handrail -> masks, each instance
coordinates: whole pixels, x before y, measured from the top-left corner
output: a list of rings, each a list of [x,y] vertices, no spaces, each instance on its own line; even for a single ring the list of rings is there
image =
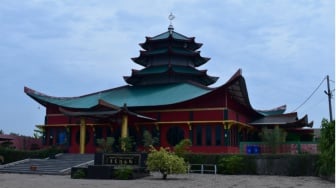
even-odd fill
[[[94,160],[90,160],[90,161],[85,162],[71,167],[63,169],[58,172],[63,173],[65,173],[71,170],[71,168],[76,167],[80,167],[92,164],[94,163]]]
[[[188,173],[197,172],[201,172],[201,174],[204,174],[204,172],[214,172],[212,173],[217,174],[217,165],[215,164],[189,164],[188,169]],[[200,166],[200,170],[191,170],[192,165],[193,166]],[[214,167],[213,168],[213,170],[203,168],[206,166]]]

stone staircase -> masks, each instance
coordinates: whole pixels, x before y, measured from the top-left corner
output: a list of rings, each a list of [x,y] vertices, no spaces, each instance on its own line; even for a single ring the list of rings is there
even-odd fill
[[[14,173],[35,174],[39,174],[60,175],[66,175],[71,173],[71,167],[77,167],[90,165],[94,163],[94,154],[57,154],[54,158],[38,159],[27,159],[20,161],[15,162],[4,165],[0,165],[0,173]]]

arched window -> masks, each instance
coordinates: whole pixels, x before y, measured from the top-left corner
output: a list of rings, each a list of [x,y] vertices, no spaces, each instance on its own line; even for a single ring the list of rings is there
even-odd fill
[[[180,142],[180,141],[184,139],[184,131],[181,127],[175,126],[171,127],[170,127],[167,132],[166,138],[168,143],[172,146],[174,146]]]

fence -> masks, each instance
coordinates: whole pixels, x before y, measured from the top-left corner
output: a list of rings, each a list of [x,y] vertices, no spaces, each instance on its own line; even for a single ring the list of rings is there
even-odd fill
[[[243,153],[250,154],[271,153],[275,152],[278,153],[297,154],[306,153],[315,154],[319,153],[318,147],[316,142],[288,142],[281,144],[274,148],[263,142],[240,142],[240,153],[243,154]]]
[[[212,173],[217,174],[217,165],[213,164],[189,164],[188,173],[199,172],[202,174],[207,173]],[[192,167],[200,167],[196,169]]]

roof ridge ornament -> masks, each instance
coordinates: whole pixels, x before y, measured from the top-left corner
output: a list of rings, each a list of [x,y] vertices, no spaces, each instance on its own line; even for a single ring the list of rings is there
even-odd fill
[[[172,13],[172,11],[168,17],[169,21],[170,19],[170,24],[168,28],[169,33],[172,34],[172,33],[174,29],[174,28],[172,24],[172,20],[176,18],[175,17]]]

